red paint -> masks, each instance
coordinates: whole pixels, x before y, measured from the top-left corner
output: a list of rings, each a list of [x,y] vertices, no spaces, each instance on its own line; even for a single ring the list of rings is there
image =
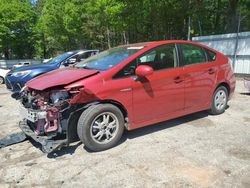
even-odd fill
[[[138,75],[140,77],[144,77],[152,75],[153,73],[154,72],[152,67],[145,65],[141,65],[137,67],[136,71],[136,75]]]
[[[47,116],[46,123],[44,126],[44,129],[46,133],[52,132],[57,130],[58,129],[58,125],[59,113],[57,109],[53,109],[55,110],[50,110],[47,112]]]
[[[147,46],[108,71],[101,72],[96,75],[97,71],[71,68],[52,72],[39,77],[29,82],[26,86],[38,90],[42,90],[56,86],[64,85],[64,89],[69,89],[83,87],[70,101],[71,104],[80,103],[84,103],[95,101],[113,101],[122,105],[128,114],[129,126],[130,130],[185,115],[210,108],[213,93],[218,85],[224,83],[229,86],[229,97],[231,98],[235,88],[235,77],[228,62],[228,58],[222,54],[202,45],[193,42],[172,40],[173,41],[163,41],[147,43],[133,44],[133,46]],[[147,66],[138,67],[136,71],[138,75],[144,76],[137,80],[134,76],[117,79],[112,78],[126,65],[142,54],[158,46],[170,43],[188,43],[200,46],[211,50],[216,53],[217,59],[213,62],[204,62],[204,63],[157,71],[152,72]]]
[[[87,70],[72,68],[62,68],[64,69],[59,69],[42,75],[31,80],[27,83],[28,87],[32,88],[36,90],[44,90],[53,87],[62,85],[66,85],[71,83],[77,80],[82,79],[95,74],[99,72],[95,70]]]

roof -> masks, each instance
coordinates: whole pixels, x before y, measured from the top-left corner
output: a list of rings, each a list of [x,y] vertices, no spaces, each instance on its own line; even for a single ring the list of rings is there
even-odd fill
[[[152,46],[164,44],[171,43],[195,43],[195,42],[184,40],[163,40],[161,41],[153,41],[147,42],[133,43],[124,45],[120,45],[120,47],[126,47],[135,46],[133,47],[142,46]]]

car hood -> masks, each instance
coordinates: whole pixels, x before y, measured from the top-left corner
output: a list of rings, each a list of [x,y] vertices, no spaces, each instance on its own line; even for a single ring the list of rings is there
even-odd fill
[[[28,88],[31,88],[37,90],[44,90],[53,87],[64,85],[66,85],[84,78],[92,76],[98,73],[100,71],[95,70],[91,70],[74,68],[65,68],[57,70],[42,75],[35,78],[31,80],[26,84]]]
[[[36,64],[38,65],[33,65],[23,66],[12,70],[11,73],[23,71],[30,70],[43,69],[47,69],[45,70],[50,69],[52,69],[53,71],[54,67],[52,64]]]

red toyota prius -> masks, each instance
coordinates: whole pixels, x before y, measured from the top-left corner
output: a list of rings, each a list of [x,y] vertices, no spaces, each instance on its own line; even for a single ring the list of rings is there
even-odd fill
[[[220,114],[225,111],[227,104],[235,89],[235,78],[227,57],[212,49],[194,42],[174,40],[131,44],[110,49],[87,59],[70,68],[61,69],[46,74],[29,81],[16,98],[20,100],[23,119],[19,125],[26,135],[41,143],[44,151],[49,152],[74,141],[80,139],[88,149],[95,151],[101,151],[115,146],[122,136],[124,129],[130,130],[200,111],[208,110],[213,114]]]

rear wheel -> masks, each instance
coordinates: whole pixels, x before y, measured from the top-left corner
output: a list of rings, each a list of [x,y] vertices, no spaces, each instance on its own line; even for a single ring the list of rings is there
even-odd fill
[[[87,148],[93,151],[100,151],[108,149],[115,146],[121,138],[124,128],[124,119],[123,115],[120,110],[116,106],[109,104],[99,104],[91,106],[84,111],[81,115],[78,121],[77,132],[80,139],[84,144]]]
[[[216,115],[220,114],[224,112],[227,106],[228,98],[228,93],[227,89],[223,86],[219,86],[216,90],[213,95],[213,99],[210,111],[211,114]]]
[[[4,78],[0,76],[0,84],[4,84]]]

